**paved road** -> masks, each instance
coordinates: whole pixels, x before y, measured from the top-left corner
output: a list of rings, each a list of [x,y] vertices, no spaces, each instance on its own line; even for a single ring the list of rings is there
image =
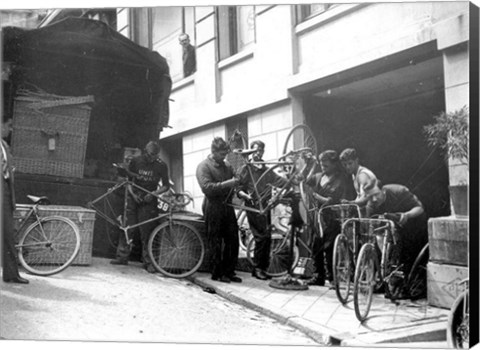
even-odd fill
[[[4,339],[146,342],[236,344],[313,345],[318,344],[302,333],[247,308],[229,302],[217,295],[207,293],[197,286],[185,280],[167,279],[158,274],[148,274],[135,263],[128,266],[111,266],[106,259],[94,259],[90,267],[71,267],[58,275],[45,278],[34,276],[27,276],[31,282],[28,286],[0,283],[0,336]]]

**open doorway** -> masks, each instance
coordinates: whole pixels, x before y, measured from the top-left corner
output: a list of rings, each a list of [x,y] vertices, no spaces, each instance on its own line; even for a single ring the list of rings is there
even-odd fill
[[[327,149],[333,149],[339,152],[348,147],[356,148],[362,164],[371,169],[384,184],[398,183],[407,186],[423,203],[428,215],[432,217],[450,215],[448,184],[448,166],[439,153],[428,147],[423,132],[423,126],[433,122],[433,116],[445,109],[442,60],[438,55],[412,65],[400,67],[346,83],[335,88],[311,91],[303,97],[306,120],[316,136],[320,152]]]

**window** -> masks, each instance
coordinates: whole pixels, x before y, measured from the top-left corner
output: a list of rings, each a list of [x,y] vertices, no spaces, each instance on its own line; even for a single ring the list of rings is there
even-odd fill
[[[315,4],[297,5],[296,18],[297,16],[297,23],[300,23],[308,19],[325,12],[335,6],[335,4],[330,4],[327,3],[323,4]]]
[[[170,69],[170,74],[174,82],[184,78],[183,67],[183,58],[182,60],[183,49],[179,42],[178,38],[181,33],[185,33],[189,35],[191,45],[195,46],[195,11],[194,7],[159,7],[151,9],[150,21],[151,23],[151,31],[152,49],[159,52],[168,62]]]
[[[222,60],[244,50],[255,42],[255,10],[254,6],[221,6],[217,8],[217,17],[218,45],[219,59]]]

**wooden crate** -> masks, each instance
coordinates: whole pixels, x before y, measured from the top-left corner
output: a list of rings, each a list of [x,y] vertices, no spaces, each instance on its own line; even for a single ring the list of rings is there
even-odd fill
[[[70,177],[83,177],[90,114],[91,108],[85,103],[93,101],[93,96],[77,97],[64,97],[58,96],[53,98],[23,95],[15,98],[14,107],[12,142],[12,148],[13,162],[18,172],[29,174],[41,174]]]
[[[441,217],[429,219],[428,225],[430,261],[438,263],[463,266],[468,266],[469,252],[468,246],[469,238],[469,222],[468,218],[457,218],[452,216],[450,217]]]
[[[39,213],[40,217],[53,216],[61,216],[71,220],[79,227],[81,243],[79,252],[72,264],[75,265],[90,265],[92,260],[92,247],[95,218],[95,211],[81,207],[58,205],[49,205],[47,206],[39,206]],[[32,207],[32,205],[21,204],[17,204],[14,214],[14,219],[18,228],[20,220],[26,216]],[[16,232],[15,242],[18,242],[22,233],[23,232]],[[34,219],[30,218],[28,223],[33,223]]]
[[[469,277],[469,271],[468,267],[434,263],[435,262],[429,262],[427,266],[427,296],[429,305],[435,306],[448,309],[452,306],[455,299],[463,290],[458,284],[461,280]]]

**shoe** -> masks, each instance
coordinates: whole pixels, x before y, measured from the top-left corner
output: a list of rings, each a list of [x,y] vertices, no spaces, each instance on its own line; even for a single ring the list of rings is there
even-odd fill
[[[17,277],[9,279],[4,279],[4,282],[9,283],[15,283],[24,284],[28,284],[29,282],[28,280],[23,278],[19,276],[17,276]]]
[[[217,281],[223,282],[226,283],[230,283],[230,278],[229,278],[226,276],[212,276],[212,280]]]
[[[157,271],[153,265],[147,265],[145,268],[145,270],[149,273],[156,273]]]
[[[239,277],[234,275],[229,277],[227,278],[229,278],[231,282],[237,283],[241,283],[242,281],[243,280]]]
[[[115,265],[128,265],[128,261],[121,259],[114,259],[110,261],[110,264]]]
[[[325,280],[322,278],[316,277],[314,277],[309,280],[308,280],[306,284],[308,285],[323,286],[321,287],[325,286]]]
[[[257,268],[252,271],[252,276],[260,280],[267,280],[268,278],[268,277],[264,271],[260,269]]]

